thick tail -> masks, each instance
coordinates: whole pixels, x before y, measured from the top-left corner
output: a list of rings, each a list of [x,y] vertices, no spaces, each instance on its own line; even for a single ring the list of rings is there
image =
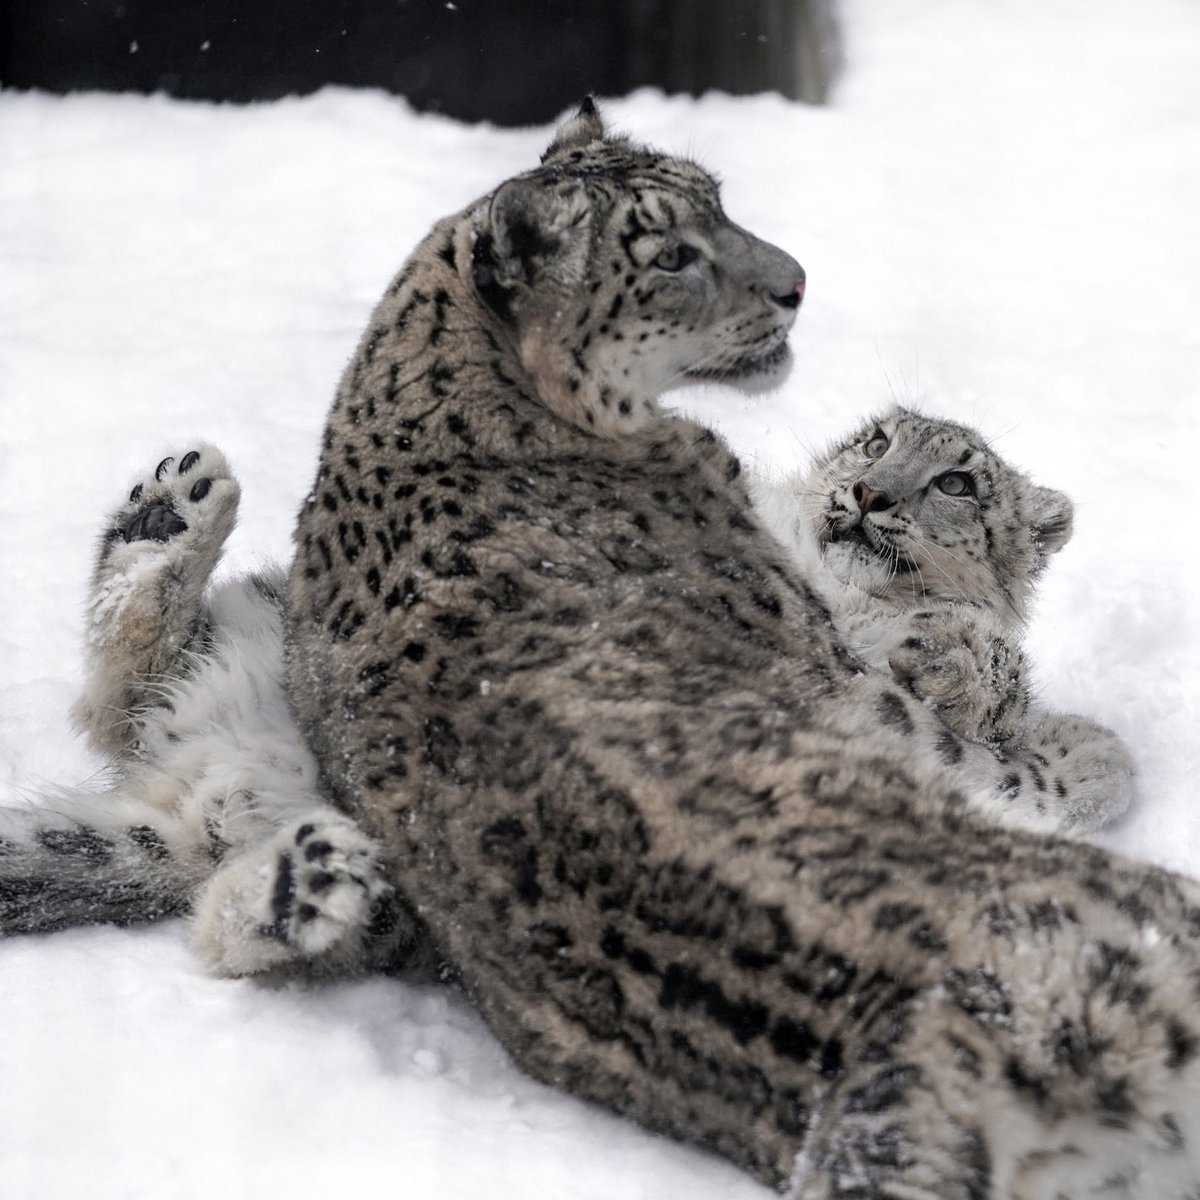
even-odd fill
[[[87,924],[105,923],[123,925],[152,921],[187,912],[193,892],[204,874],[196,849],[187,847],[177,823],[149,804],[124,799],[118,791],[97,795],[80,790],[64,790],[28,803],[0,807],[0,935],[47,931]]]

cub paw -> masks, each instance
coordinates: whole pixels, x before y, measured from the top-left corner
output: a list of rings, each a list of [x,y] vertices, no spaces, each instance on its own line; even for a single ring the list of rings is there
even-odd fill
[[[87,674],[84,690],[73,711],[77,725],[87,732],[94,746],[106,754],[121,754],[136,741],[137,713],[160,696],[163,680],[177,676],[187,660],[181,658],[203,624],[203,592],[236,519],[239,490],[220,451],[203,444],[165,457],[129,491],[104,524],[88,594]]]
[[[322,814],[292,826],[276,839],[273,877],[269,890],[269,920],[263,923],[262,934],[310,958],[324,953],[349,936],[360,937],[367,929],[375,903],[392,889],[381,877],[376,846],[350,820],[335,814]]]
[[[993,741],[1009,738],[1019,729],[1029,704],[1021,653],[1005,639],[979,627],[959,614],[915,613],[895,640],[887,657],[894,677],[915,696],[931,705],[955,732],[972,739]]]
[[[894,647],[889,655],[889,665],[895,677],[913,694],[934,706],[948,720],[952,715],[958,732],[976,737],[985,713],[978,665],[969,650],[961,644],[956,646],[938,636],[908,636]]]
[[[232,530],[240,490],[221,452],[213,446],[201,443],[197,447],[163,457],[151,472],[133,486],[126,500],[113,513],[109,523],[108,541],[129,545],[167,543],[189,533],[188,541],[195,550],[202,545],[218,548]]]
[[[288,824],[270,837],[223,864],[200,890],[194,903],[190,934],[192,946],[207,968],[226,977],[279,972],[325,974],[362,969],[381,918],[388,915],[393,889],[382,878],[377,847],[350,819],[331,809],[319,808]]]
[[[1135,795],[1137,768],[1128,748],[1114,732],[1087,718],[1073,714],[1046,714],[1030,730],[1027,747],[1034,755],[1044,777],[1055,810],[1062,820],[1063,828],[1074,833],[1090,833],[1113,822],[1126,811]]]

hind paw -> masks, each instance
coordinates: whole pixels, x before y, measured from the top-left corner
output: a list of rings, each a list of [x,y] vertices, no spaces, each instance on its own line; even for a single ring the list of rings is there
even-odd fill
[[[223,866],[208,884],[196,904],[192,930],[192,944],[210,969],[224,975],[246,975],[275,970],[354,970],[362,964],[367,938],[376,932],[377,919],[393,890],[381,873],[377,847],[351,820],[331,809],[319,809],[285,827],[271,838]]]
[[[284,834],[285,845],[280,848],[275,861],[275,872],[270,894],[270,922],[264,925],[263,933],[309,956],[320,955],[348,935],[365,929],[373,903],[391,888],[380,878],[376,845],[345,817],[324,815],[304,821]]]

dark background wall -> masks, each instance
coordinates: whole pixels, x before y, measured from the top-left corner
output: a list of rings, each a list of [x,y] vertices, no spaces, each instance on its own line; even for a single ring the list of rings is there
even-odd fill
[[[130,90],[204,99],[247,101],[313,91],[327,83],[380,87],[405,96],[416,106],[466,119],[511,124],[546,122],[587,92],[617,96],[643,84],[695,95],[711,87],[737,94],[774,89],[790,97],[818,103],[825,99],[841,58],[832,0],[336,0],[5,0],[0,6],[0,83],[17,88]]]

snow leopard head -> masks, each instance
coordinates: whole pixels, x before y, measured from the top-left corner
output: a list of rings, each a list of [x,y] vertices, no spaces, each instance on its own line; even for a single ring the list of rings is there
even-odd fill
[[[472,256],[475,286],[480,299],[499,319],[539,397],[559,415],[595,434],[616,437],[635,431],[656,415],[656,398],[668,388],[693,380],[721,381],[752,392],[779,384],[791,363],[787,338],[805,291],[805,272],[791,256],[733,223],[723,210],[718,181],[694,162],[658,152],[607,131],[593,103],[586,101],[576,116],[560,128],[538,167],[501,185],[476,208]]]
[[[827,567],[839,578],[877,596],[916,603],[925,597],[970,601],[992,609],[1005,621],[1021,621],[1025,618],[1035,581],[1051,556],[1067,542],[1072,532],[1073,504],[1063,493],[1037,485],[994,452],[979,432],[954,422],[932,418],[899,406],[867,420],[851,437],[834,445],[816,462],[800,487],[802,507],[813,528]]]

